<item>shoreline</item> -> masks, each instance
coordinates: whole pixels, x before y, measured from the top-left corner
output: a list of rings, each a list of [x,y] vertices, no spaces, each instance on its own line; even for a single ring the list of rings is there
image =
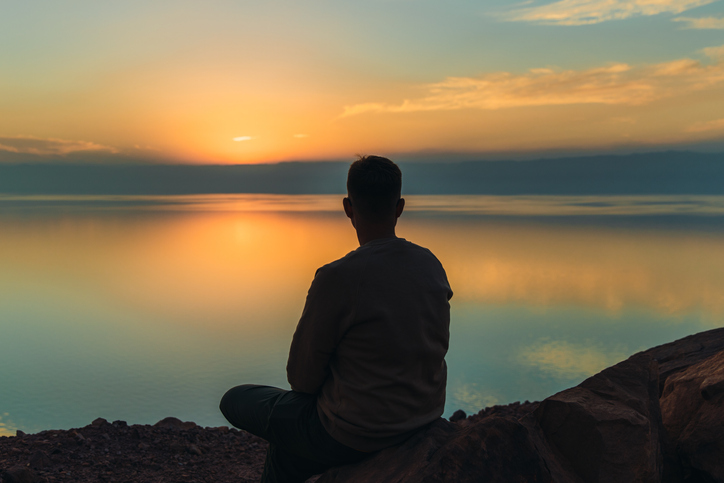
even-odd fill
[[[192,422],[183,422],[173,417],[168,417],[152,425],[128,424],[124,421],[109,422],[100,417],[85,427],[65,430],[46,430],[31,434],[18,431],[16,436],[0,436],[0,483],[7,483],[3,476],[11,474],[10,480],[46,483],[67,481],[132,482],[171,482],[175,481],[228,483],[235,482],[257,482],[261,476],[268,442],[244,431],[226,427],[201,427]],[[522,417],[535,409],[539,403],[525,402],[484,408],[476,414],[468,416],[457,410],[449,420],[460,427],[492,416]]]

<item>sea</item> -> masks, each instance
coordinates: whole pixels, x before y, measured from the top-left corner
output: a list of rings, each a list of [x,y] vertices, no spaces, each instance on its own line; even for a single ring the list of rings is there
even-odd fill
[[[97,417],[149,425],[169,415],[205,426],[227,425],[217,406],[226,389],[245,382],[287,387],[285,368],[290,341],[316,269],[358,247],[353,228],[342,212],[342,195],[237,195],[177,196],[0,196],[0,435],[85,426]],[[539,400],[571,386],[636,352],[698,332],[724,326],[724,196],[409,196],[396,234],[433,251],[445,268],[452,288],[446,417],[459,408],[470,414],[490,405]]]

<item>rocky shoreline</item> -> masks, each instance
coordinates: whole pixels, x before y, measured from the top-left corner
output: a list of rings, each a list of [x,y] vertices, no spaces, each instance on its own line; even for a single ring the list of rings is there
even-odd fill
[[[225,427],[201,427],[192,422],[183,422],[170,416],[153,425],[129,425],[123,421],[108,422],[100,417],[84,428],[65,430],[49,430],[34,434],[26,434],[20,431],[16,437],[0,437],[0,483],[42,483],[74,481],[85,482],[219,482],[257,482],[262,472],[267,445],[266,441],[243,431]],[[537,402],[486,408],[468,419],[472,420],[492,416],[521,417],[535,409]],[[451,419],[462,425],[467,416],[458,411]]]
[[[440,419],[398,447],[389,448],[356,465],[333,469],[319,477],[318,483],[384,481],[407,482],[529,481],[534,482],[724,482],[724,329],[711,330],[645,351],[605,370],[574,387],[536,403],[520,403],[486,408],[469,418],[459,410],[448,420]],[[99,418],[84,428],[46,431],[0,438],[0,483],[103,482],[256,482],[261,475],[267,442],[250,434],[225,427],[205,428],[169,417],[153,425],[129,425],[122,421],[109,422]]]

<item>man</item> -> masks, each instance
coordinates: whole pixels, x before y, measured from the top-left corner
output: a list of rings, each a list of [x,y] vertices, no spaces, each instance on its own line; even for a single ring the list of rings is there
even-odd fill
[[[377,156],[362,157],[350,166],[347,183],[348,197],[343,200],[344,210],[356,231],[360,247],[346,256],[319,269],[309,290],[304,309],[293,338],[287,366],[291,392],[267,386],[245,385],[228,390],[221,402],[221,411],[230,423],[270,441],[262,482],[300,482],[331,467],[356,462],[379,450],[402,442],[423,427],[441,416],[445,400],[446,372],[445,356],[449,340],[449,300],[452,295],[443,267],[431,252],[396,236],[394,227],[406,204],[401,197],[401,171],[391,160]]]

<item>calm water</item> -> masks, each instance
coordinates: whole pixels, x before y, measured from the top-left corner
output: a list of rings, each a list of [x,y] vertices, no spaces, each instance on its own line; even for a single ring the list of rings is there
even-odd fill
[[[225,389],[240,383],[266,383],[286,387],[285,364],[290,340],[316,268],[357,248],[353,230],[341,211],[341,196],[234,196],[176,197],[0,197],[0,434],[82,426],[97,417],[149,424],[169,415],[210,427],[226,424],[216,407]],[[447,415],[459,408],[474,412],[486,405],[546,397],[642,349],[724,324],[724,197],[459,197],[407,197],[408,209],[400,221],[397,234],[431,249],[445,265],[453,291]]]

